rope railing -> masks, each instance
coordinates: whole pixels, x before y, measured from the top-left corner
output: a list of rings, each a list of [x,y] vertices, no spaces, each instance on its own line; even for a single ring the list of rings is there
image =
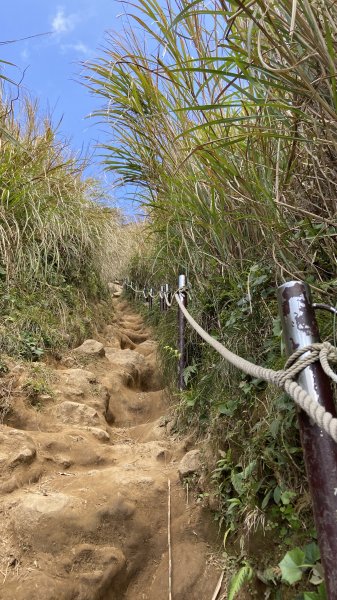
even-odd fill
[[[278,371],[257,365],[235,354],[206,332],[193,318],[185,306],[183,294],[187,292],[186,286],[177,289],[169,300],[169,292],[165,291],[162,284],[160,291],[155,295],[150,295],[153,300],[157,295],[160,300],[165,302],[167,307],[171,309],[174,299],[183,315],[192,328],[229,363],[246,374],[254,378],[261,379],[278,387],[283,388],[301,409],[305,411],[308,416],[337,443],[337,419],[318,402],[294,380],[302,370],[318,361],[321,365],[323,370],[330,379],[337,383],[337,375],[330,366],[330,362],[337,362],[337,349],[328,342],[312,344],[294,352],[288,359],[283,370]],[[129,283],[125,284],[136,293],[141,293],[147,298],[145,290],[137,290]]]
[[[288,360],[284,370],[275,371],[255,364],[233,353],[204,330],[193,318],[185,307],[178,294],[174,294],[175,299],[188,322],[197,333],[224,358],[231,364],[246,374],[273,384],[284,389],[300,408],[304,410],[320,428],[325,430],[332,439],[337,443],[337,420],[303,389],[294,379],[303,369],[317,361],[319,361],[324,371],[333,381],[337,382],[337,376],[330,367],[329,361],[337,362],[337,349],[328,342],[312,344],[294,353]],[[300,358],[309,351],[309,357]]]
[[[337,383],[337,375],[331,365],[337,363],[337,349],[328,342],[321,343],[315,313],[316,309],[323,309],[335,314],[337,310],[325,304],[312,304],[309,286],[300,281],[291,281],[280,286],[277,291],[280,317],[287,351],[289,357],[282,370],[275,370],[257,365],[234,353],[206,332],[195,320],[187,309],[188,294],[185,275],[179,275],[178,289],[172,295],[167,285],[162,286],[159,293],[153,294],[153,287],[147,295],[148,308],[152,308],[154,299],[158,297],[161,312],[171,308],[174,300],[178,307],[178,390],[185,390],[184,371],[188,365],[185,338],[185,330],[187,322],[200,337],[232,365],[251,377],[263,380],[285,390],[299,408],[298,420],[304,457],[312,499],[314,516],[327,588],[328,600],[337,600],[337,518],[337,415],[330,381]],[[135,295],[140,291],[126,283]]]

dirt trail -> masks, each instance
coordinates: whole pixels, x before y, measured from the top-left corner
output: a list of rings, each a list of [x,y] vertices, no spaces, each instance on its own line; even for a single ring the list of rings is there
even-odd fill
[[[171,480],[171,514],[173,600],[211,600],[220,573],[210,558],[209,535],[210,525],[200,507],[190,500],[187,505],[186,492],[179,479],[178,464],[185,452],[184,444],[169,437],[164,416],[167,408],[156,361],[156,346],[139,315],[134,314],[126,302],[118,298],[114,300],[116,311],[114,321],[92,340],[88,341],[52,368],[46,368],[50,391],[41,395],[41,402],[27,398],[27,373],[23,367],[16,366],[11,373],[15,397],[14,408],[0,429],[0,504],[1,516],[0,539],[0,600],[163,600],[168,598],[168,480]]]

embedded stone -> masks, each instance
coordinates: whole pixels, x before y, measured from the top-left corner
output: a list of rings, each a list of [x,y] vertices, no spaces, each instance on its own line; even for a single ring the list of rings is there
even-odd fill
[[[74,352],[85,355],[103,357],[105,354],[104,347],[102,343],[92,339],[88,339],[83,342],[82,345],[74,349]]]
[[[80,403],[69,401],[65,401],[58,405],[55,412],[58,418],[63,422],[68,424],[77,425],[90,425],[94,422],[99,422],[99,416],[96,410],[91,407],[85,405]]]
[[[178,467],[178,471],[181,478],[183,478],[189,475],[200,472],[202,464],[201,465],[200,450],[196,449],[187,452],[180,462]]]

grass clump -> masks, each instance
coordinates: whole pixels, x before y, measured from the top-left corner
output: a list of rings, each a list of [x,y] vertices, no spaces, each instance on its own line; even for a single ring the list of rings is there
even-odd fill
[[[54,395],[51,384],[55,378],[53,371],[43,364],[32,365],[22,387],[23,391],[24,391],[28,401],[31,406],[38,410],[41,408],[41,403],[45,397],[52,399]]]
[[[1,154],[0,173],[0,344],[1,352],[37,361],[46,349],[56,350],[64,345],[78,343],[89,332],[93,304],[109,300],[106,285],[110,278],[116,277],[120,268],[119,248],[123,221],[117,210],[106,207],[103,202],[103,192],[94,180],[84,178],[85,161],[73,157],[67,145],[61,141],[49,120],[39,118],[37,105],[26,98],[13,112],[13,106],[3,100],[0,105],[0,150]]]

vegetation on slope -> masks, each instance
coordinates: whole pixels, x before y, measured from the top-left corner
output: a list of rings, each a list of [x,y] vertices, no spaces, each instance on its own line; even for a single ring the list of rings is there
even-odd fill
[[[97,115],[111,126],[112,143],[106,147],[106,168],[116,171],[121,184],[138,184],[147,213],[156,251],[144,261],[135,258],[130,275],[141,284],[168,281],[175,288],[177,272],[187,272],[191,288],[191,311],[204,327],[236,352],[249,359],[277,369],[283,364],[281,335],[275,300],[275,286],[291,278],[303,278],[312,284],[315,295],[334,303],[336,272],[335,241],[337,233],[336,197],[337,107],[336,76],[337,6],[329,0],[226,2],[222,0],[203,2],[140,0],[129,8],[130,17],[137,25],[120,38],[110,37],[103,58],[89,66],[87,81],[92,90],[106,101]],[[313,531],[294,410],[289,398],[235,371],[191,334],[189,350],[194,371],[180,405],[180,424],[194,425],[200,435],[206,435],[220,454],[210,482],[200,493],[208,496],[226,530],[238,532],[245,555],[249,554],[249,536],[256,530],[254,556],[259,554],[257,538],[261,528],[291,545],[311,540]],[[165,315],[165,323],[159,324],[164,347],[175,347],[175,329]],[[332,322],[322,319],[323,334],[331,333]],[[166,350],[165,362],[175,363],[173,353]],[[143,34],[147,37],[146,48],[141,41]],[[259,569],[265,561],[260,555]]]
[[[1,147],[0,184],[0,348],[2,353],[35,360],[47,349],[55,350],[63,344],[76,343],[90,330],[91,307],[93,303],[108,298],[106,287],[108,279],[116,276],[120,261],[118,253],[124,254],[120,242],[122,235],[121,218],[116,210],[104,207],[101,201],[102,193],[95,182],[83,177],[84,163],[72,156],[67,145],[58,139],[49,119],[39,120],[37,105],[26,99],[20,103],[18,114],[14,114],[12,104],[3,101],[0,106],[0,141]]]

